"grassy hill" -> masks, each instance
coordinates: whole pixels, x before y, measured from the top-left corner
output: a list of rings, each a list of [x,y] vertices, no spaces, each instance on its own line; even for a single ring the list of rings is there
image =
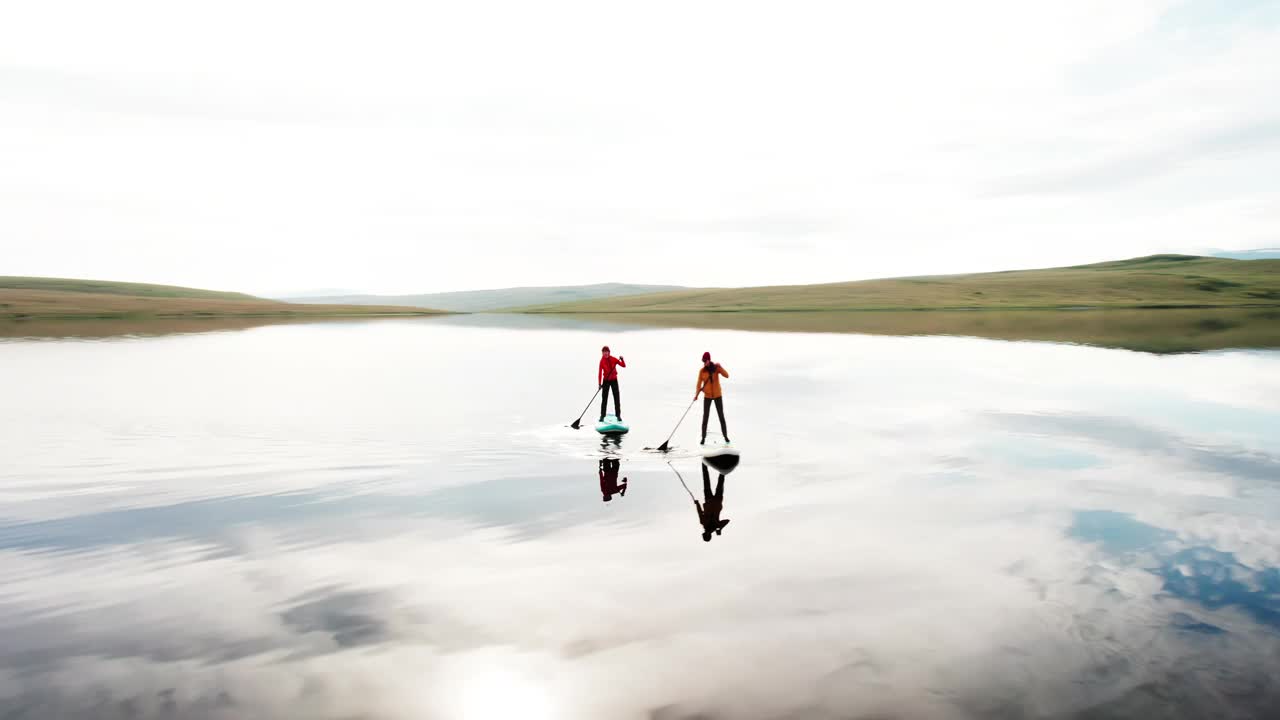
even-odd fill
[[[216,291],[174,286],[138,283],[57,278],[0,276],[0,289],[68,292],[139,297],[178,298],[193,298],[250,301],[261,299],[244,293]]]
[[[237,317],[274,317],[278,318],[400,315],[426,315],[440,311],[414,307],[321,304],[303,305],[264,299],[240,293],[215,291],[172,286],[54,278],[0,277],[0,319],[18,320],[43,318],[118,319]]]
[[[1061,268],[955,275],[910,277],[829,284],[693,290],[522,308],[522,312],[578,313],[693,312],[762,312],[852,310],[1009,309],[1216,307],[1280,305],[1280,260],[1241,260],[1180,255],[1157,255],[1127,260]]]
[[[688,288],[665,285],[638,285],[618,283],[552,287],[527,287],[406,295],[349,295],[283,298],[292,302],[301,303],[387,304],[404,306],[427,307],[454,312],[482,312],[537,305],[546,305],[683,290]]]

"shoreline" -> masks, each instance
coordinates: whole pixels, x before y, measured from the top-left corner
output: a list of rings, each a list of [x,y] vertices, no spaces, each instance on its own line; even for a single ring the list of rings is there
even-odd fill
[[[347,312],[340,311],[324,312],[196,312],[174,313],[14,313],[0,314],[0,321],[16,322],[40,322],[66,320],[79,321],[158,321],[224,319],[297,319],[405,317],[433,317],[460,314],[442,311],[415,311]]]
[[[568,315],[731,314],[842,313],[913,312],[1080,312],[1122,310],[1252,310],[1274,308],[1280,309],[1280,303],[1210,304],[1181,304],[1162,303],[1156,304],[1102,305],[980,306],[896,306],[874,307],[742,307],[738,308],[622,309],[585,310],[573,309],[514,309],[499,311],[489,311],[479,314]]]

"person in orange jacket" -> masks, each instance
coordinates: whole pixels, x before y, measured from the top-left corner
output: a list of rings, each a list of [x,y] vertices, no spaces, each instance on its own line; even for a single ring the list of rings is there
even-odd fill
[[[611,388],[614,399],[615,415],[618,420],[622,420],[618,381],[617,367],[626,367],[625,359],[621,356],[614,359],[608,346],[603,346],[598,371],[598,384],[602,393],[600,415],[599,421],[603,422],[607,412],[609,392]]]
[[[704,396],[703,413],[701,431],[701,444],[705,444],[710,408],[714,402],[719,419],[722,435],[727,444],[729,441],[723,407],[722,392],[719,377],[729,378],[729,374],[720,364],[712,362],[710,352],[704,352],[702,359],[702,366],[699,371],[695,401],[700,394]]]

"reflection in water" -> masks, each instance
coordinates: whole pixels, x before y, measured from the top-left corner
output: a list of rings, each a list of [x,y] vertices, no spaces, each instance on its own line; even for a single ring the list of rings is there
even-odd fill
[[[619,482],[620,461],[615,458],[604,458],[599,461],[599,477],[600,487],[604,502],[609,502],[614,494],[625,496],[628,482],[625,477]]]
[[[713,535],[721,535],[723,530],[731,520],[721,518],[724,500],[724,490],[725,474],[719,474],[714,491],[711,486],[710,477],[708,466],[704,463],[699,466],[701,470],[703,498],[701,502],[697,499],[689,489],[682,476],[674,466],[668,463],[677,476],[695,506],[702,532],[702,540],[709,542]]]
[[[716,486],[713,493],[710,484],[709,472],[706,464],[700,464],[701,469],[704,499],[702,504],[695,502],[703,529],[702,540],[709,542],[713,534],[720,535],[723,529],[731,521],[720,518],[723,508],[725,474],[719,474]]]
[[[704,456],[703,463],[720,473],[726,475],[730,473],[738,467],[740,459],[738,452],[721,452],[723,453]]]
[[[1156,353],[1181,353],[1236,348],[1280,348],[1280,307],[1263,306],[1246,308],[1223,308],[1032,310],[873,311],[665,313],[605,313],[588,315],[528,314],[485,314],[408,318],[161,318],[145,320],[45,320],[0,322],[0,342],[12,339],[67,338],[101,339],[242,330],[271,326],[310,324],[396,323],[511,330],[589,330],[613,334],[630,330],[657,330],[681,328],[738,330],[779,333],[835,333],[908,336],[964,336],[1023,341],[1067,342]]]
[[[1254,351],[1166,356],[1063,345],[837,334],[787,335],[708,329],[635,329],[626,343],[646,371],[631,377],[635,453],[613,439],[564,430],[561,412],[581,373],[565,362],[598,327],[512,328],[444,318],[268,326],[246,331],[93,342],[4,340],[0,353],[0,718],[92,718],[103,720],[406,720],[481,717],[632,720],[922,718],[1270,718],[1280,699],[1280,352]],[[749,528],[693,554],[688,500],[706,537],[724,531],[728,470],[694,452],[697,427],[680,428],[671,454],[640,453],[644,441],[659,442],[688,402],[683,348],[711,345],[740,360],[734,438],[751,451],[750,472],[733,475],[734,520]],[[601,511],[601,499],[633,481],[642,487]],[[586,493],[581,475],[596,466],[603,494]],[[697,492],[679,475],[697,464],[705,474]],[[591,592],[581,592],[582,567],[591,568]]]
[[[1241,564],[1232,554],[1205,547],[1192,547],[1176,552],[1168,558],[1157,572],[1164,580],[1164,590],[1176,596],[1194,601],[1211,610],[1234,606],[1242,609],[1258,621],[1274,628],[1280,628],[1280,570],[1274,567],[1257,569]]]
[[[1251,566],[1240,561],[1232,553],[1201,545],[1188,545],[1178,542],[1176,533],[1140,521],[1128,514],[1106,511],[1077,511],[1070,534],[1085,540],[1099,543],[1104,550],[1115,555],[1124,556],[1140,553],[1156,558],[1157,565],[1149,570],[1162,580],[1164,593],[1189,601],[1207,610],[1237,608],[1261,623],[1280,629],[1280,568]],[[1180,613],[1170,621],[1182,629],[1216,634],[1224,631],[1216,626],[1196,620],[1186,613]]]
[[[1280,348],[1280,307],[1248,308],[1147,309],[1005,310],[874,311],[663,313],[611,313],[576,317],[588,322],[608,322],[636,327],[730,329],[790,333],[848,333],[911,336],[936,335],[967,336],[1009,340],[1067,342],[1159,353],[1180,353],[1231,348]]]

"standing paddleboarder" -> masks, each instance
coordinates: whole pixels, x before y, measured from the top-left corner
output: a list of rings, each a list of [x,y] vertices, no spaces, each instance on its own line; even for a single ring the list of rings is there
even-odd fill
[[[705,444],[710,408],[714,400],[724,441],[728,444],[727,428],[724,414],[721,385],[719,380],[721,376],[728,378],[729,374],[720,364],[712,362],[710,352],[704,352],[702,359],[702,366],[699,371],[695,401],[700,394],[704,396],[703,413],[701,429],[701,444]]]
[[[602,392],[600,416],[599,421],[603,422],[607,412],[609,392],[611,388],[613,394],[615,410],[615,415],[620,422],[622,420],[617,367],[626,367],[625,359],[621,356],[614,358],[608,346],[604,345],[598,371],[598,384]]]

